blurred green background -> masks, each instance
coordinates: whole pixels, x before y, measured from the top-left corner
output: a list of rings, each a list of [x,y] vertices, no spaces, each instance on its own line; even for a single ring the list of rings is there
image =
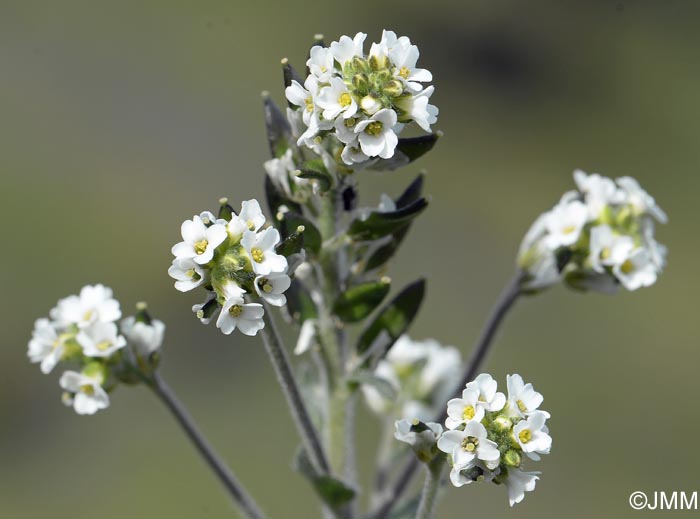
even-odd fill
[[[0,516],[9,518],[234,517],[226,496],[157,400],[143,388],[117,390],[109,411],[83,418],[62,407],[56,373],[45,377],[24,356],[33,321],[84,284],[101,282],[113,287],[126,313],[141,299],[168,325],[163,371],[211,439],[273,518],[317,518],[316,502],[308,485],[288,467],[297,439],[260,343],[237,335],[226,337],[196,322],[189,309],[199,296],[176,293],[166,272],[182,221],[226,195],[235,200],[261,196],[262,162],[267,156],[259,93],[266,88],[282,102],[280,58],[287,56],[301,68],[313,33],[323,32],[329,40],[361,30],[377,41],[384,26],[411,37],[421,50],[421,64],[434,73],[443,138],[434,152],[413,167],[387,174],[361,173],[362,203],[375,206],[380,193],[398,194],[420,168],[427,168],[432,205],[416,225],[391,271],[397,285],[424,274],[430,279],[427,301],[411,332],[415,338],[435,337],[467,353],[494,299],[511,273],[516,246],[532,220],[572,186],[571,171],[577,167],[611,176],[634,175],[657,199],[671,220],[657,235],[670,248],[669,266],[655,287],[620,296],[581,295],[559,288],[517,304],[486,368],[504,384],[506,373],[519,372],[544,394],[554,440],[553,453],[536,467],[544,473],[536,491],[511,512],[504,489],[491,485],[449,489],[438,518],[482,515],[532,517],[634,517],[626,501],[633,490],[700,491],[699,363],[697,302],[699,241],[697,234],[700,91],[698,3],[688,2],[357,1],[250,2],[214,1],[49,1],[3,0],[0,4],[0,229],[3,235],[0,313]],[[362,467],[366,472],[373,457],[376,423],[364,412],[360,434]]]

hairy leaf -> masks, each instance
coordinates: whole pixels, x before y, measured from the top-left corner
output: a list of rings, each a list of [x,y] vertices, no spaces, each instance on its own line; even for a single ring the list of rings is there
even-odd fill
[[[363,319],[372,313],[381,303],[388,293],[390,288],[390,282],[386,279],[364,283],[351,287],[347,290],[339,295],[333,305],[332,312],[343,321],[349,323],[357,322]]]

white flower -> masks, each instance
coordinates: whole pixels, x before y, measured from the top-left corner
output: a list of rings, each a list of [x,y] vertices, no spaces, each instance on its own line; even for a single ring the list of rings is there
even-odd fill
[[[216,218],[216,217],[212,212],[208,211],[202,211],[199,216],[203,223],[208,226],[215,223],[220,223],[224,221],[225,220],[220,220]]]
[[[434,86],[430,86],[418,94],[404,98],[397,102],[397,105],[408,114],[409,118],[413,120],[426,132],[430,132],[430,126],[436,123],[439,110],[436,106],[429,104],[429,99],[434,91]]]
[[[257,293],[260,297],[267,301],[270,305],[280,307],[286,305],[286,297],[283,293],[291,286],[291,279],[287,274],[281,273],[272,273],[270,274],[257,276],[254,281],[254,286]]]
[[[181,233],[183,241],[172,247],[172,254],[177,258],[192,258],[195,263],[202,265],[207,263],[212,260],[216,248],[227,239],[227,234],[225,226],[219,223],[214,224],[208,227],[204,223],[200,216],[195,215],[192,220],[186,220],[181,227]]]
[[[606,267],[613,267],[617,265],[621,265],[628,257],[634,246],[634,242],[632,237],[615,234],[610,226],[604,224],[592,228],[590,234],[590,257],[591,266],[596,272],[603,273]]]
[[[285,94],[288,101],[293,105],[300,107],[302,110],[302,120],[306,126],[310,126],[313,115],[315,111],[315,99],[318,89],[318,82],[315,77],[309,76],[305,82],[304,87],[295,80],[292,80],[290,85],[285,90]]]
[[[73,371],[65,371],[59,381],[60,387],[67,391],[75,396],[66,400],[71,403],[77,414],[84,415],[90,415],[101,409],[106,409],[109,405],[109,397],[101,385],[103,381],[101,375],[90,376],[86,374]]]
[[[393,129],[397,122],[397,114],[392,110],[386,109],[382,109],[377,112],[369,119],[361,121],[355,126],[355,132],[359,137],[359,141],[362,152],[371,157],[377,156],[387,159],[394,155],[394,151],[398,142],[398,138]]]
[[[119,302],[112,297],[112,289],[99,284],[94,286],[88,285],[82,288],[79,296],[72,295],[60,300],[57,306],[50,313],[51,318],[60,326],[76,325],[80,328],[86,327],[96,322],[112,322],[121,318],[121,312]]]
[[[613,267],[613,272],[615,276],[627,290],[633,291],[639,288],[651,286],[656,282],[658,275],[657,266],[651,253],[645,248],[638,248],[631,252],[628,258],[623,262]]]
[[[448,415],[445,424],[448,429],[455,429],[461,425],[474,421],[479,422],[483,419],[485,412],[485,407],[479,403],[479,389],[474,387],[463,390],[461,398],[455,398],[448,401],[447,406],[447,411]]]
[[[400,78],[405,84],[408,89],[413,92],[419,92],[423,87],[417,82],[428,82],[432,81],[432,75],[428,70],[415,67],[419,56],[419,51],[417,46],[410,44],[410,40],[406,37],[402,37],[396,40],[396,44],[389,46],[389,56],[395,67],[394,72],[395,76]]]
[[[613,180],[595,173],[588,175],[581,170],[575,170],[573,176],[578,188],[585,196],[586,205],[588,206],[590,219],[597,219],[605,208],[609,206],[621,203],[623,198],[623,194],[615,184]]]
[[[47,374],[51,372],[56,365],[61,359],[65,351],[65,339],[58,334],[54,324],[44,317],[35,321],[34,328],[31,339],[28,346],[28,357],[32,363],[40,363],[40,368],[43,374]]]
[[[225,289],[226,299],[216,323],[217,328],[221,329],[222,333],[229,336],[237,327],[241,333],[249,336],[253,336],[266,325],[263,320],[264,311],[263,306],[258,303],[246,303],[243,296],[245,291],[233,283],[229,283]]]
[[[581,201],[569,201],[560,203],[545,215],[544,224],[548,233],[546,240],[547,246],[554,250],[559,247],[572,245],[578,241],[582,230],[588,219],[588,208]]]
[[[362,57],[364,54],[363,47],[367,34],[359,32],[352,40],[349,36],[343,36],[336,42],[331,42],[330,49],[336,61],[343,67],[347,61],[357,56]]]
[[[359,142],[356,138],[353,142],[346,144],[341,154],[341,158],[346,165],[351,165],[365,162],[370,158],[360,149]]]
[[[310,49],[310,58],[308,59],[306,64],[311,74],[317,78],[319,82],[329,82],[334,71],[334,57],[332,52],[329,48],[316,45]]]
[[[216,299],[216,294],[213,292],[208,292],[207,298],[204,302],[200,304],[196,304],[192,306],[192,310],[200,321],[201,322],[206,325],[210,323],[212,319],[216,312],[209,316],[204,316],[204,310],[212,301]]]
[[[272,273],[282,273],[286,271],[288,265],[285,257],[275,252],[275,246],[280,242],[280,235],[276,228],[270,227],[257,234],[252,231],[246,231],[241,240],[241,244],[251,257],[252,264],[254,272],[258,275],[268,275]]]
[[[325,120],[333,120],[342,115],[342,119],[348,119],[356,114],[358,107],[354,98],[350,93],[342,78],[338,77],[334,77],[330,81],[329,85],[321,89],[318,97],[316,101],[318,106],[323,110],[322,114]]]
[[[231,221],[228,224],[227,230],[229,235],[233,240],[238,240],[247,231],[257,232],[265,224],[266,220],[259,203],[255,198],[250,200],[243,201],[239,215],[232,215]]]
[[[488,467],[484,462],[477,461],[465,467],[454,465],[450,472],[450,480],[453,485],[458,488],[475,482],[491,482],[500,471],[497,466],[497,462],[489,462]]]
[[[438,440],[442,434],[443,430],[441,425],[436,423],[430,422],[424,423],[418,420],[407,420],[403,419],[395,422],[395,431],[394,436],[397,440],[409,444],[414,451],[419,459],[426,463],[433,459],[436,453],[436,445]]]
[[[477,405],[483,407],[485,411],[494,412],[500,411],[504,406],[506,402],[506,398],[504,394],[497,391],[497,383],[490,374],[483,373],[476,377],[474,381],[470,382],[466,385],[466,390],[476,390],[478,394]]]
[[[290,199],[294,196],[290,185],[290,174],[297,170],[293,156],[291,147],[279,158],[274,158],[264,162],[264,168],[268,175],[275,185],[279,187]],[[302,179],[292,176],[295,182],[307,179]]]
[[[525,384],[521,376],[517,374],[507,376],[507,382],[509,411],[519,416],[525,416],[537,410],[543,401],[543,396],[539,393],[535,391],[531,383]]]
[[[533,411],[526,419],[522,420],[515,425],[513,429],[513,434],[521,448],[530,458],[536,461],[540,459],[540,454],[549,454],[552,442],[552,438],[548,435],[548,429],[545,424],[548,417],[548,413],[541,411]]]
[[[164,336],[165,325],[162,321],[153,319],[150,323],[139,321],[138,322],[134,316],[130,316],[121,321],[121,332],[126,338],[129,344],[134,347],[139,354],[145,357],[160,349],[162,345]]]
[[[508,468],[508,475],[505,482],[507,487],[510,506],[512,507],[515,503],[520,503],[524,498],[526,492],[534,491],[540,472],[527,472],[514,468]]]
[[[76,339],[83,349],[83,353],[89,357],[108,357],[126,345],[126,340],[123,336],[118,334],[118,330],[116,324],[110,323],[97,322],[79,332]]]
[[[169,276],[175,280],[175,288],[183,293],[194,289],[202,285],[208,281],[209,276],[202,266],[195,262],[194,258],[186,257],[175,258],[168,270]]]
[[[656,203],[653,197],[644,190],[633,177],[625,176],[617,179],[617,183],[626,195],[626,202],[634,207],[639,214],[648,214],[652,216],[661,223],[667,223],[668,219],[666,214]]]
[[[491,466],[500,459],[500,453],[496,443],[487,439],[487,432],[484,426],[478,422],[473,420],[468,423],[463,431],[457,430],[451,430],[444,432],[438,441],[438,447],[441,451],[451,455],[452,459],[453,465],[460,468],[466,468],[477,460],[482,460]]]

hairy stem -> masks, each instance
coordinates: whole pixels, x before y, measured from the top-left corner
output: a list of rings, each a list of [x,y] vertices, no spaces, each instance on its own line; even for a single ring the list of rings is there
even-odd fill
[[[152,373],[148,385],[165,405],[173,415],[195,447],[230,494],[245,519],[263,519],[266,517],[255,502],[225,463],[220,458],[198,428],[189,413],[157,371]]]
[[[416,519],[433,519],[436,508],[438,491],[440,487],[442,471],[445,463],[443,456],[439,456],[426,467],[426,477],[417,512]]]
[[[459,384],[455,387],[454,396],[458,397],[466,384],[471,381],[479,370],[492,344],[496,333],[505,316],[522,293],[520,288],[523,277],[523,273],[519,271],[510,281],[501,293],[488,318],[475,345],[474,349]],[[386,499],[372,516],[373,519],[385,519],[397,503],[408,486],[419,464],[414,458],[405,468],[396,481]],[[435,422],[443,422],[447,415],[446,406],[436,418]]]
[[[329,474],[329,465],[317,432],[313,424],[293,372],[285,349],[275,324],[269,305],[265,305],[265,312],[264,316],[265,326],[260,332],[267,352],[277,376],[280,386],[286,398],[293,418],[309,458],[315,469],[320,474]]]

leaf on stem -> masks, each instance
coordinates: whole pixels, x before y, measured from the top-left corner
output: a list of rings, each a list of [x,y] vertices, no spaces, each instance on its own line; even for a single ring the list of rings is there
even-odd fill
[[[342,320],[347,323],[352,323],[357,322],[365,318],[373,312],[382,302],[390,290],[390,280],[387,278],[380,279],[382,280],[363,283],[349,288],[338,296],[333,305],[332,312]]]
[[[276,253],[280,254],[286,257],[299,253],[302,249],[304,245],[304,237],[305,227],[299,226],[295,231],[291,233],[278,244],[275,248]]]
[[[425,279],[420,279],[405,287],[390,303],[383,308],[373,321],[364,331],[358,340],[357,351],[363,353],[382,335],[388,337],[388,342],[379,357],[383,357],[399,337],[405,333],[417,314],[425,294]]]
[[[287,298],[287,303],[285,307],[292,319],[300,324],[304,323],[308,319],[314,319],[318,317],[317,309],[310,295],[302,283],[294,279],[285,294]]]
[[[274,101],[270,98],[268,93],[263,93],[263,106],[266,131],[270,151],[272,158],[279,158],[286,152],[292,139],[291,128],[285,115]]]
[[[390,212],[372,212],[365,220],[358,218],[351,223],[347,233],[352,239],[359,241],[365,241],[376,240],[396,232],[406,226],[426,208],[429,202],[424,198],[420,198],[406,206]]]
[[[338,509],[352,500],[356,496],[356,491],[340,480],[330,476],[323,476],[317,475],[304,449],[300,447],[295,455],[292,467],[308,479],[319,496],[328,506],[334,510]]]
[[[265,196],[270,213],[276,221],[275,216],[279,213],[280,207],[285,206],[291,211],[300,212],[301,210],[300,206],[295,202],[289,200],[284,193],[279,190],[272,180],[269,175],[265,174],[264,187]]]
[[[322,240],[321,234],[314,224],[309,219],[294,211],[290,210],[279,215],[278,221],[281,234],[285,239],[295,232],[298,232],[299,227],[303,227],[304,242],[304,246],[308,253],[318,254],[321,248]]]

